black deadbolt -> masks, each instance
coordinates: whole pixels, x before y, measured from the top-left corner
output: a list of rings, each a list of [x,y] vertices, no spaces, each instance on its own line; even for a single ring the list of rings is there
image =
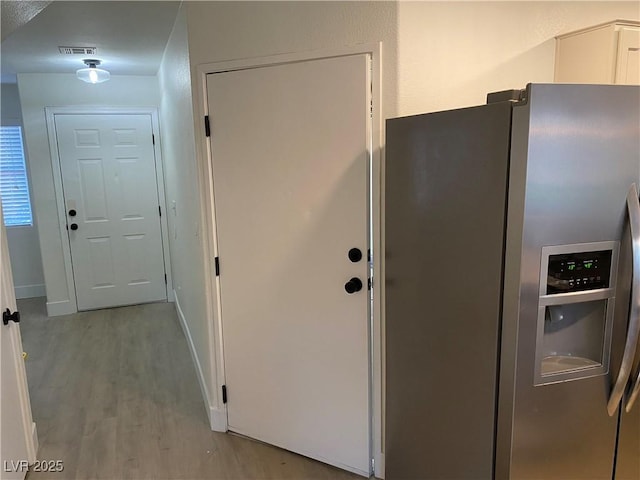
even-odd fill
[[[19,323],[20,319],[20,315],[19,311],[12,313],[11,312],[9,308],[7,308],[3,313],[3,324],[7,326],[9,321],[13,321],[17,323]]]
[[[70,229],[74,231],[77,230],[78,230],[78,225],[76,223],[72,223],[70,226]]]
[[[68,211],[68,215],[72,217],[76,216],[77,213],[75,209],[71,209]]]
[[[361,290],[363,285],[361,280],[356,277],[352,277],[345,285],[345,290],[348,294],[352,294]]]
[[[350,261],[355,263],[360,261],[362,258],[362,253],[360,249],[358,248],[351,248],[348,253],[348,257]]]

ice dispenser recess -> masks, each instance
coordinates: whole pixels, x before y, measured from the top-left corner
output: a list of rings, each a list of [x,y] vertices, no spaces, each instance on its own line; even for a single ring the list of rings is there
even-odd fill
[[[594,243],[543,247],[542,252],[537,327],[535,385],[541,385],[608,374],[615,291],[615,284],[618,247],[618,242],[600,242]]]

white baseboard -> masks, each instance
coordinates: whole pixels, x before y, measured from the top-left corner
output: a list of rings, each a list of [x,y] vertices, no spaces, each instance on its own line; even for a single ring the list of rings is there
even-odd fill
[[[31,463],[35,462],[37,458],[37,454],[39,447],[39,443],[37,433],[36,423],[32,421],[32,433],[31,431],[32,438],[33,458]]]
[[[210,426],[213,431],[227,432],[227,418],[226,411],[217,408],[212,404],[203,371],[196,352],[194,343],[183,312],[180,305],[177,295],[174,290],[173,294],[175,301],[176,309],[180,323],[188,344],[192,359],[196,368],[196,372],[209,419]]]
[[[77,309],[75,305],[69,300],[63,300],[65,301],[48,302],[46,303],[47,313],[49,317],[57,316],[66,315],[77,313]]]
[[[374,474],[376,478],[385,479],[385,457],[384,453],[380,452],[374,456],[375,463]]]
[[[228,419],[226,410],[222,410],[217,408],[211,408],[210,420],[211,422],[211,430],[218,432],[228,432]]]
[[[14,286],[16,299],[31,298],[46,296],[45,284],[35,284],[33,285]]]

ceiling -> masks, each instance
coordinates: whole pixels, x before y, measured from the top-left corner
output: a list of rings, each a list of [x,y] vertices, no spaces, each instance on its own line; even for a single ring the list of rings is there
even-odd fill
[[[30,1],[9,1],[3,0],[0,4],[2,8],[2,31],[1,57],[2,82],[15,83],[17,73],[73,73],[84,66],[82,60],[86,58],[96,58],[102,61],[102,66],[113,75],[156,75],[167,41],[171,32],[180,2],[168,1],[56,1],[52,2]],[[58,46],[75,47],[97,47],[96,55],[60,54]]]
[[[1,39],[3,40],[20,27],[27,23],[52,1],[37,1],[33,0],[28,2],[19,2],[15,1],[11,2],[3,1],[1,7],[1,13],[0,17],[1,23]]]

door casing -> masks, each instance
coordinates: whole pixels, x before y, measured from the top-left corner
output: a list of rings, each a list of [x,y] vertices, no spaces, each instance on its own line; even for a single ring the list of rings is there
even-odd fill
[[[146,107],[107,107],[103,106],[87,107],[67,106],[69,107],[46,107],[45,111],[54,183],[54,187],[59,226],[62,238],[63,256],[65,268],[65,277],[69,298],[68,302],[47,303],[47,316],[67,315],[78,312],[77,299],[73,274],[70,245],[68,239],[63,238],[66,231],[67,218],[64,200],[61,166],[57,146],[57,134],[55,126],[55,115],[62,114],[71,115],[75,114],[112,115],[118,114],[125,115],[150,115],[152,130],[155,140],[153,147],[155,160],[158,195],[163,214],[160,218],[161,228],[161,237],[164,253],[164,267],[167,277],[167,301],[174,302],[174,294],[172,282],[167,219],[167,211],[165,195],[163,163],[161,151],[159,126],[157,109]]]
[[[384,342],[382,312],[384,293],[384,259],[380,252],[384,251],[382,228],[382,180],[383,170],[382,161],[383,115],[381,109],[381,57],[382,43],[378,42],[347,47],[247,59],[217,62],[197,65],[193,93],[195,121],[196,150],[198,161],[202,210],[203,244],[206,258],[205,267],[205,288],[207,292],[207,318],[211,320],[209,324],[209,340],[211,351],[210,365],[213,378],[209,379],[215,388],[209,395],[210,421],[214,431],[228,431],[226,408],[222,398],[222,387],[225,383],[223,339],[219,277],[215,276],[214,258],[218,255],[211,148],[205,133],[203,118],[208,115],[206,78],[208,74],[304,61],[358,54],[367,54],[371,56],[372,107],[371,111],[372,135],[370,202],[371,241],[373,260],[373,278],[372,282],[373,300],[371,334],[371,390],[370,394],[372,435],[371,444],[375,476],[384,478],[384,435],[383,428],[384,388],[383,353],[382,346]]]

